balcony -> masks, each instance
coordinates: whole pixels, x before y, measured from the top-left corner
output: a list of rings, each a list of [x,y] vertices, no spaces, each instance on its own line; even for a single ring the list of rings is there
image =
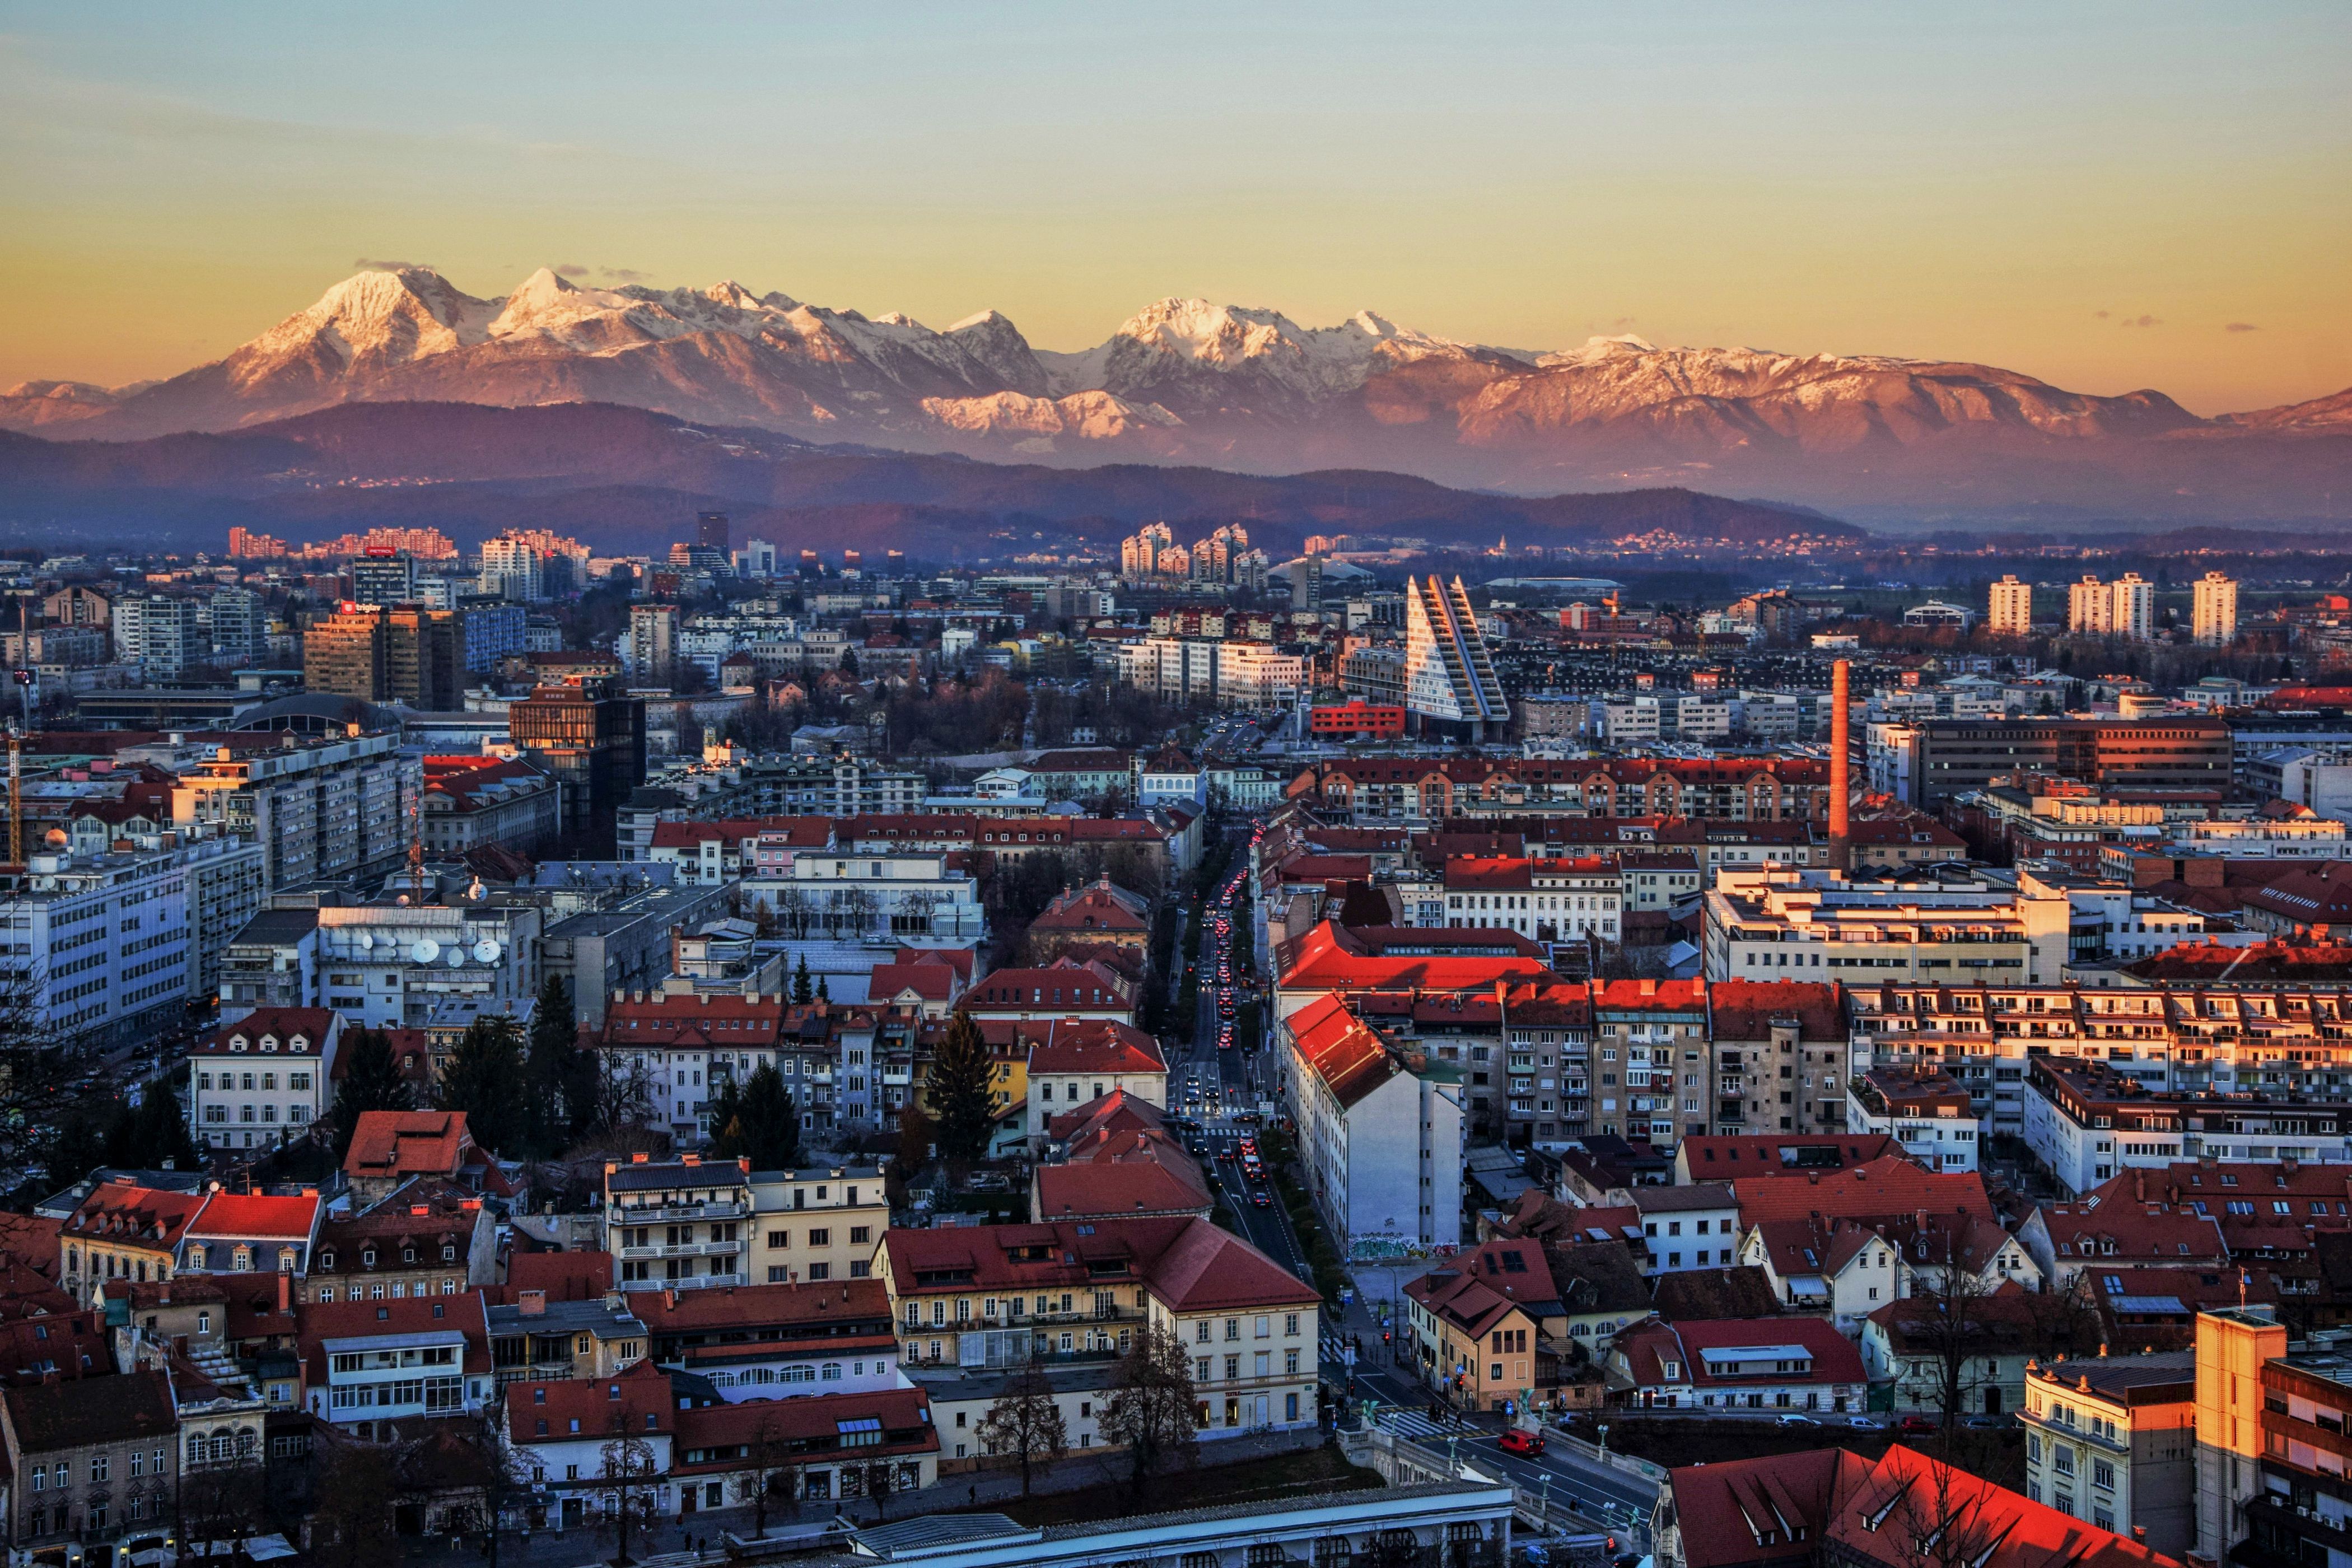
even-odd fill
[[[732,1256],[742,1252],[743,1243],[740,1242],[717,1242],[623,1247],[618,1255],[625,1259],[661,1259],[714,1256]]]
[[[741,1286],[748,1282],[744,1275],[737,1273],[674,1279],[662,1279],[622,1281],[620,1289],[625,1291],[643,1291],[667,1289],[688,1289]]]
[[[637,1225],[656,1222],[706,1219],[719,1220],[744,1218],[751,1213],[748,1202],[709,1202],[698,1204],[629,1205],[608,1204],[606,1213],[607,1223],[617,1225]]]

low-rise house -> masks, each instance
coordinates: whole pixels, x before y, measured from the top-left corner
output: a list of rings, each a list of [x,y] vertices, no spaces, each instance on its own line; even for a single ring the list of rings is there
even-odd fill
[[[661,1364],[704,1376],[719,1399],[728,1402],[904,1387],[898,1367],[899,1346],[884,1283],[867,1279],[824,1285],[760,1286],[713,1294],[691,1292],[632,1298],[646,1317],[655,1357]]]
[[[604,1286],[595,1293],[574,1297],[554,1294],[545,1288],[507,1286],[508,1302],[488,1302],[485,1319],[499,1390],[519,1382],[611,1377],[648,1355],[649,1335],[646,1323],[630,1309],[650,1299],[643,1293],[625,1294],[609,1288],[609,1259],[605,1260]]]
[[[611,1519],[622,1507],[643,1508],[661,1518],[677,1512],[672,1481],[673,1443],[679,1414],[669,1374],[650,1361],[642,1361],[613,1376],[588,1380],[516,1382],[503,1389],[505,1437],[521,1475],[535,1490],[554,1500],[545,1522],[566,1529]]]
[[[1103,963],[1060,960],[1041,967],[997,969],[976,980],[961,998],[963,1008],[977,1018],[1085,1018],[1134,1025],[1138,1005],[1137,989]]]
[[[309,1268],[324,1205],[313,1190],[294,1196],[213,1191],[183,1232],[177,1274],[207,1273],[215,1275],[278,1274],[299,1278]]]
[[[1972,1110],[1969,1090],[1948,1074],[1925,1065],[1878,1068],[1857,1074],[1848,1083],[1845,1111],[1847,1127],[1856,1131],[1888,1135],[1907,1153],[1930,1170],[1955,1172],[1975,1171],[1984,1128]]]
[[[1864,1409],[1868,1380],[1854,1344],[1817,1318],[1781,1316],[1760,1320],[1696,1321],[1669,1324],[1654,1319],[1619,1333],[1603,1366],[1612,1390],[1628,1405],[1675,1408],[1727,1408],[1841,1413]]]
[[[2097,1339],[2113,1356],[2194,1348],[2198,1313],[2243,1305],[2277,1310],[2283,1298],[2276,1280],[2262,1267],[2209,1267],[2179,1268],[2136,1267],[2114,1270],[2092,1269],[2084,1273],[2077,1289],[2059,1300],[2078,1300],[2087,1290],[2090,1310],[2097,1318]]]
[[[268,1006],[255,1009],[215,1030],[191,1048],[190,1124],[194,1142],[209,1149],[249,1149],[277,1145],[301,1137],[331,1103],[331,1077],[342,1038],[343,1015],[329,1007]]]
[[[137,1370],[109,1377],[83,1378],[9,1388],[0,1394],[0,1431],[10,1472],[11,1544],[21,1551],[114,1541],[127,1534],[170,1531],[178,1510],[179,1423],[168,1377],[159,1371]]]
[[[2216,1217],[2183,1205],[2107,1203],[2094,1194],[2075,1202],[2041,1204],[2021,1226],[2017,1237],[2053,1290],[2069,1290],[2085,1272],[2109,1272],[2137,1268],[2230,1269],[2231,1253]]]
[[[1140,953],[1148,948],[1150,935],[1150,902],[1139,895],[1114,886],[1107,875],[1081,888],[1063,890],[1031,923],[1026,933],[1034,959],[1048,960],[1070,943],[1118,946]]]
[[[1492,1240],[1407,1283],[1403,1291],[1421,1377],[1459,1409],[1508,1413],[1525,1407],[1538,1384],[1537,1355],[1546,1337],[1544,1328],[1560,1317],[1560,1302],[1540,1246],[1530,1240]]]
[[[1166,1108],[1168,1067],[1155,1038],[1130,1025],[1108,1020],[1090,1021],[1066,1017],[1046,1038],[1030,1047],[1026,1070],[1034,1149],[1042,1149],[1054,1117],[1117,1091],[1124,1091],[1158,1107]]]
[[[1618,1333],[1650,1314],[1652,1303],[1635,1251],[1627,1242],[1591,1241],[1567,1247],[1547,1247],[1546,1258],[1559,1301],[1563,1325],[1563,1359],[1566,1363],[1596,1363],[1607,1352]]]
[[[762,1489],[784,1502],[855,1499],[881,1489],[894,1494],[916,1490],[937,1482],[940,1439],[925,1391],[902,1387],[691,1407],[677,1412],[672,1467],[682,1508],[688,1510],[734,1506],[749,1501]]]
[[[473,1141],[465,1112],[440,1110],[363,1111],[358,1119],[343,1168],[356,1204],[370,1206],[415,1177],[433,1177],[451,1184],[461,1183],[469,1168],[479,1169],[487,1159]]]
[[[1644,1271],[1653,1275],[1689,1268],[1720,1268],[1733,1265],[1738,1247],[1738,1205],[1728,1183],[1708,1182],[1672,1186],[1636,1188],[1629,1194],[1640,1214],[1648,1261]]]
[[[434,1178],[417,1178],[358,1213],[340,1212],[321,1220],[305,1291],[310,1301],[327,1302],[454,1294],[490,1283],[497,1268],[496,1226],[483,1201]]]
[[[883,1164],[751,1172],[750,1264],[747,1283],[816,1283],[867,1278],[876,1244],[890,1222]]]
[[[2047,1356],[2071,1331],[2079,1334],[2078,1352],[2096,1348],[2097,1322],[2064,1299],[2032,1293],[2021,1285],[2006,1284],[1989,1295],[1947,1299],[1916,1297],[1891,1302],[1869,1315],[1862,1326],[1860,1343],[1864,1365],[1874,1382],[1893,1382],[1895,1407],[1941,1413],[1948,1391],[1953,1395],[1955,1414],[2002,1415],[2022,1409],[2028,1364],[2037,1356]],[[1947,1371],[1956,1374],[1948,1391]]]
[[[492,1402],[495,1384],[483,1293],[473,1289],[450,1298],[304,1305],[299,1311],[299,1348],[305,1363],[309,1414],[365,1440],[377,1440],[420,1418],[478,1414]]]

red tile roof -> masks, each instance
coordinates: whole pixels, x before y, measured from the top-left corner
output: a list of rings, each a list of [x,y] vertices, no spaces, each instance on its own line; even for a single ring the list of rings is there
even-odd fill
[[[1405,1284],[1404,1293],[1467,1335],[1481,1336],[1513,1310],[1556,1307],[1560,1299],[1541,1244],[1533,1238],[1501,1238],[1489,1241]]]
[[[1031,930],[1049,932],[1091,932],[1148,934],[1149,925],[1142,899],[1109,886],[1107,880],[1061,893],[1031,923]]]
[[[1374,928],[1342,928],[1326,920],[1300,937],[1276,944],[1276,965],[1284,990],[1413,989],[1464,990],[1489,986],[1503,979],[1538,979],[1551,973],[1548,963],[1533,953],[1456,955],[1441,951],[1406,955],[1375,952],[1382,943],[1373,939]],[[1411,932],[1434,949],[1453,945],[1444,938],[1474,934],[1495,940],[1494,932],[1465,933],[1432,931]]]
[[[583,1441],[628,1434],[641,1436],[673,1433],[677,1414],[668,1373],[648,1358],[640,1360],[613,1377],[510,1384],[504,1392],[509,1439],[517,1446],[542,1442]]]
[[[298,1304],[295,1309],[296,1343],[309,1365],[312,1385],[323,1386],[329,1379],[322,1342],[331,1339],[362,1339],[381,1334],[402,1335],[454,1329],[465,1335],[464,1370],[469,1373],[491,1371],[484,1294],[480,1289],[467,1289],[458,1294],[424,1299]],[[274,1310],[274,1301],[265,1309],[257,1300],[251,1310],[266,1323]],[[259,1331],[282,1331],[267,1326]]]
[[[288,1196],[237,1194],[223,1191],[213,1193],[184,1233],[187,1239],[221,1240],[306,1241],[314,1234],[322,1202],[316,1194]]]
[[[1744,1228],[1768,1220],[1841,1217],[1855,1219],[1922,1211],[1947,1213],[1967,1212],[1990,1220],[1996,1217],[1980,1176],[1976,1173],[1932,1173],[1907,1160],[1890,1156],[1832,1173],[1744,1175],[1733,1179]]]
[[[1156,1039],[1139,1028],[1110,1019],[1074,1019],[1030,1049],[1027,1070],[1033,1079],[1041,1075],[1131,1074],[1166,1073],[1167,1066]]]
[[[1805,1135],[1690,1135],[1678,1144],[1678,1158],[1688,1168],[1694,1180],[1734,1179],[1743,1174],[1802,1174],[1806,1170],[1835,1171],[1904,1154],[1900,1145],[1887,1134],[1855,1133]]]
[[[238,1054],[259,1053],[265,1037],[274,1042],[272,1048],[281,1053],[319,1054],[340,1028],[340,1016],[329,1008],[261,1007],[214,1031],[192,1047],[196,1055],[230,1055],[235,1041]]]
[[[819,1283],[780,1283],[683,1290],[630,1291],[627,1306],[656,1335],[714,1329],[787,1329],[793,1326],[891,1318],[889,1298],[879,1279],[856,1279]]]
[[[843,1424],[861,1420],[878,1420],[885,1441],[853,1450],[858,1458],[937,1452],[940,1443],[924,1390],[910,1388],[749,1401],[704,1406],[676,1412],[672,1469],[678,1474],[719,1474],[745,1468],[755,1461],[732,1457],[701,1461],[687,1461],[687,1453],[753,1447],[765,1441],[786,1445],[796,1453],[824,1453],[838,1446]]]
[[[1713,983],[1707,989],[1711,1036],[1719,1041],[1769,1041],[1773,1022],[1791,1018],[1798,1023],[1800,1040],[1843,1043],[1847,1039],[1843,990],[1840,983],[1725,980]]]
[[[343,1169],[352,1178],[396,1179],[413,1175],[455,1176],[475,1152],[464,1111],[410,1110],[406,1111],[369,1111],[361,1113]]]
[[[1382,1038],[1362,1021],[1342,995],[1328,994],[1313,1000],[1292,1016],[1289,1024],[1296,1053],[1343,1108],[1351,1108],[1404,1069]]]
[[[1177,1163],[1156,1157],[1166,1153],[1165,1140],[1143,1137],[1139,1145],[1130,1142],[1115,1150],[1130,1157],[1116,1160],[1105,1157],[1114,1150],[1102,1150],[1082,1162],[1038,1166],[1035,1174],[1035,1216],[1039,1221],[1108,1218],[1131,1215],[1206,1214],[1213,1205],[1204,1184],[1183,1169],[1192,1163],[1177,1149]]]
[[[1228,1308],[1312,1305],[1318,1294],[1255,1248],[1202,1218],[1155,1217],[1120,1220],[914,1230],[893,1228],[885,1237],[893,1288],[900,1298],[930,1290],[963,1291],[990,1287],[1029,1289],[1063,1286],[1101,1288],[1124,1279],[1147,1286],[1171,1310],[1191,1311]]]
[[[875,966],[869,975],[868,998],[876,1002],[895,1001],[909,991],[920,1001],[945,1004],[955,996],[957,975],[950,966],[939,963],[893,963]]]

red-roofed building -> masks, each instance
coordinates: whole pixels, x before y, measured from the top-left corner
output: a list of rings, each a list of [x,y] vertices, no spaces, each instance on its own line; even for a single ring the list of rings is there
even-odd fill
[[[1317,998],[1337,991],[1462,992],[1491,989],[1498,981],[1538,981],[1553,973],[1544,951],[1529,940],[1507,931],[1436,931],[1343,927],[1327,920],[1299,937],[1276,942],[1275,956],[1276,1020],[1283,1021]]]
[[[1458,856],[1447,858],[1443,874],[1446,923],[1449,928],[1506,928],[1540,942],[1583,942],[1591,938],[1613,943],[1621,938],[1623,895],[1622,870],[1615,858],[1604,856],[1543,858]]]
[[[430,1176],[456,1184],[468,1166],[479,1163],[482,1158],[468,1130],[463,1111],[412,1110],[362,1112],[343,1167],[357,1203],[370,1205],[415,1176]]]
[[[1685,1138],[1677,1150],[1674,1180],[1677,1184],[1734,1180],[1744,1175],[1797,1175],[1834,1173],[1878,1160],[1901,1156],[1902,1150],[1886,1134],[1713,1135]]]
[[[58,1282],[67,1293],[88,1305],[99,1305],[106,1280],[122,1278],[139,1281],[169,1279],[178,1268],[180,1244],[205,1205],[207,1194],[171,1192],[117,1182],[101,1182],[60,1226],[58,1238],[63,1268]]]
[[[1687,1321],[1671,1324],[1654,1319],[1619,1332],[1604,1363],[1612,1388],[1623,1391],[1624,1403],[1641,1406],[1846,1412],[1864,1409],[1868,1379],[1854,1344],[1822,1319],[1792,1315],[1748,1320]]]
[[[936,1021],[950,1018],[964,988],[956,968],[945,963],[923,962],[878,964],[870,972],[867,993],[869,1002],[877,1006],[903,1008]]]
[[[1073,1017],[1030,1047],[1025,1068],[1033,1146],[1043,1146],[1054,1117],[1120,1090],[1164,1110],[1167,1102],[1167,1064],[1154,1037],[1123,1022]]]
[[[426,847],[437,855],[460,856],[493,844],[530,853],[560,830],[560,789],[555,778],[526,761],[473,755],[427,756],[424,759],[425,790],[422,801],[422,831]]]
[[[1835,1133],[1846,1129],[1844,1096],[1848,1046],[1844,989],[1838,982],[1733,980],[1711,982],[1706,991],[1715,1094],[1708,1102],[1716,1135]]]
[[[1147,1321],[1167,1329],[1193,1354],[1195,1379],[1206,1405],[1201,1436],[1214,1438],[1267,1427],[1296,1429],[1315,1423],[1319,1298],[1315,1289],[1232,1234],[1197,1217],[1158,1217],[887,1231],[875,1269],[888,1286],[907,1364],[1017,1366],[1029,1358],[1118,1351]]]
[[[963,996],[961,1006],[976,1018],[1086,1017],[1133,1025],[1136,1012],[1135,988],[1100,963],[1077,964],[1059,962],[1045,967],[996,969],[975,982]]]
[[[1458,1241],[1464,1116],[1461,1070],[1417,1047],[1391,1042],[1343,995],[1327,992],[1306,1001],[1286,1019],[1280,1037],[1286,1038],[1288,1083],[1310,1192],[1326,1224],[1349,1250],[1363,1241],[1425,1247]]]
[[[656,1515],[667,1516],[677,1510],[674,1496],[665,1479],[672,1470],[678,1411],[667,1372],[647,1357],[607,1378],[512,1383],[503,1390],[505,1436],[526,1480],[555,1498],[564,1523],[587,1522],[602,1517],[607,1447],[625,1441],[641,1445],[654,1483],[635,1488],[640,1499],[650,1499]]]
[[[268,1147],[300,1137],[329,1109],[343,1032],[343,1016],[331,1008],[267,1006],[253,1010],[216,1030],[192,1047],[190,1113],[192,1135],[199,1144],[213,1149]]]
[[[300,1305],[297,1310],[297,1350],[304,1364],[307,1406],[311,1416],[347,1429],[363,1440],[374,1440],[391,1428],[424,1418],[478,1414],[495,1398],[493,1368],[483,1292],[471,1289],[453,1296]]]
[[[1459,1408],[1498,1412],[1537,1384],[1537,1352],[1542,1349],[1548,1320],[1565,1316],[1541,1244],[1530,1239],[1505,1238],[1489,1241],[1443,1264],[1404,1285],[1409,1323],[1422,1376]]]
[[[244,1275],[253,1273],[300,1276],[307,1272],[324,1205],[314,1191],[292,1196],[237,1193],[213,1191],[183,1232],[178,1274]]]
[[[1122,947],[1141,953],[1148,947],[1150,932],[1148,900],[1112,884],[1107,875],[1093,883],[1058,894],[1031,923],[1027,931],[1034,957],[1048,959],[1072,942]]]
[[[1037,1163],[1033,1173],[1032,1215],[1040,1222],[1131,1215],[1197,1215],[1206,1218],[1214,1207],[1208,1184],[1197,1163],[1163,1128],[1163,1109],[1124,1089],[1116,1089],[1094,1101],[1053,1119],[1048,1129],[1047,1163]]]
[[[784,1498],[851,1498],[863,1487],[866,1466],[888,1464],[893,1491],[911,1492],[936,1483],[940,1440],[924,1389],[903,1388],[698,1406],[677,1412],[670,1472],[677,1483],[680,1507],[695,1510],[737,1505],[751,1488],[770,1484]]]

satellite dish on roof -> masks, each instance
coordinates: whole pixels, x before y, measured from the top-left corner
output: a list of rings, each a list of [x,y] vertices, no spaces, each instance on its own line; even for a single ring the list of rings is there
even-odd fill
[[[421,964],[429,964],[438,958],[440,952],[439,944],[432,939],[425,938],[415,942],[410,950],[413,960]]]
[[[447,951],[447,962],[451,967],[462,966],[465,961],[465,952],[461,946],[452,945]]]
[[[478,962],[486,964],[495,963],[500,954],[499,945],[496,941],[486,938],[476,942],[471,950],[473,957]]]

